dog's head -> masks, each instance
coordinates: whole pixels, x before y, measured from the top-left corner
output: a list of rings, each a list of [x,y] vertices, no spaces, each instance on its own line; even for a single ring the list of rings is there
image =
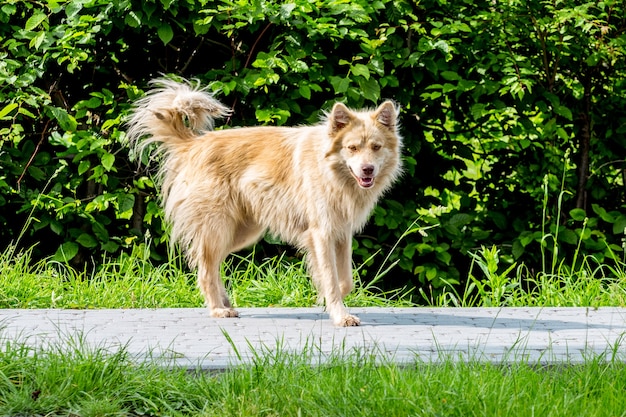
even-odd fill
[[[371,189],[375,187],[378,178],[382,177],[386,183],[391,183],[399,173],[400,167],[399,154],[401,143],[397,124],[398,110],[392,101],[386,101],[373,111],[353,111],[340,103],[335,104],[328,117],[329,135],[332,141],[331,149],[328,156],[334,154],[340,156],[339,161],[344,164],[360,188],[365,189]],[[390,184],[380,184],[385,187]]]

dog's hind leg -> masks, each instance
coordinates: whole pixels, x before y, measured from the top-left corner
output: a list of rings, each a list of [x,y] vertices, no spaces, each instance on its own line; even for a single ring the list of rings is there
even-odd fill
[[[228,253],[223,246],[223,242],[217,237],[205,237],[200,257],[197,262],[198,266],[198,285],[204,297],[212,317],[224,318],[229,317],[238,317],[238,313],[232,307],[222,280],[220,273],[220,266]]]
[[[198,284],[213,317],[238,317],[238,313],[232,307],[220,274],[220,266],[228,254],[248,246],[257,241],[263,233],[263,229],[258,225],[249,223],[234,225],[227,225],[224,219],[221,219],[221,227],[213,227],[211,233],[206,233],[201,251],[202,255],[198,262]],[[229,231],[233,232],[232,237]]]
[[[198,285],[204,296],[212,317],[222,318],[229,317],[238,317],[238,313],[232,307],[220,275],[220,262],[215,263],[211,262],[200,262],[198,269]]]

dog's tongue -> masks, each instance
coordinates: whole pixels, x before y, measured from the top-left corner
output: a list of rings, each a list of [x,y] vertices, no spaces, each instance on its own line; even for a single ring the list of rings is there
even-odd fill
[[[374,183],[374,178],[370,177],[359,177],[358,180],[359,185],[364,188],[370,188]]]

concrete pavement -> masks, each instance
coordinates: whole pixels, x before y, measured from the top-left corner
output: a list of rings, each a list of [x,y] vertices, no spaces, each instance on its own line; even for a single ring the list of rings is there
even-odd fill
[[[362,326],[351,328],[335,328],[321,308],[239,308],[240,319],[212,319],[206,309],[66,310],[36,310],[14,309],[0,310],[0,344],[8,340],[18,340],[34,347],[64,346],[79,339],[90,346],[117,350],[122,346],[138,360],[151,360],[163,365],[217,370],[240,364],[253,362],[255,357],[273,355],[277,352],[304,353],[310,362],[319,363],[334,357],[357,355],[373,355],[377,360],[401,363],[428,362],[446,359],[498,362],[527,361],[531,363],[577,363],[600,355],[607,360],[626,360],[626,308],[351,308],[350,312],[361,317]]]

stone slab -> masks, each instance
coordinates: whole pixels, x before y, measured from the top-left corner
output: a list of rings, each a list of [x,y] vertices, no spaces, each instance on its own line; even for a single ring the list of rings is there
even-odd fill
[[[239,308],[240,317],[235,319],[216,319],[209,317],[207,309],[142,309],[56,310],[0,309],[0,339],[20,341],[36,348],[62,347],[77,343],[97,348],[116,349],[123,347],[137,359],[156,361],[161,365],[216,370],[252,363],[262,357],[275,357],[278,352],[303,355],[313,363],[325,362],[332,358],[354,355],[369,355],[382,362],[391,361],[404,364],[448,360],[475,360],[502,363],[520,361],[543,364],[578,363],[593,358],[624,361],[626,357],[626,308],[379,308],[350,308],[351,313],[361,317],[362,327],[335,328],[321,308]]]

